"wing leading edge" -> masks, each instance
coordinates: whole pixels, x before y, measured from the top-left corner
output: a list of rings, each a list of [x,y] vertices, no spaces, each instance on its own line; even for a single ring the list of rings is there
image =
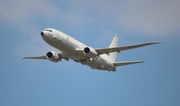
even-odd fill
[[[133,49],[146,46],[154,44],[158,44],[162,42],[147,42],[149,43],[145,43],[132,45],[127,46],[117,47],[105,48],[95,49],[96,51],[99,55],[104,54],[108,54],[112,52],[119,52],[120,53],[122,51],[126,50]]]

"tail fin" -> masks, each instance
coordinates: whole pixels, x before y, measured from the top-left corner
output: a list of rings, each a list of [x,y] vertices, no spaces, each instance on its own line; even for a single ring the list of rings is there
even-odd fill
[[[118,45],[118,35],[116,34],[113,39],[109,47],[109,48],[113,47],[117,47]],[[116,52],[112,52],[114,53],[109,53],[110,58],[109,56],[109,58],[113,61],[115,62],[116,58]]]

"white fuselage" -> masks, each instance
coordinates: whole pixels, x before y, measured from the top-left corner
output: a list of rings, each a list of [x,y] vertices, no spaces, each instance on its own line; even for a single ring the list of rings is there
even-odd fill
[[[90,66],[92,69],[107,70],[112,71],[116,71],[116,67],[115,66],[114,68],[113,61],[106,57],[108,56],[105,54],[100,55],[93,58],[89,58],[83,55],[82,56],[82,52],[78,52],[78,50],[84,50],[85,47],[89,47],[84,44],[65,34],[57,30],[50,28],[48,28],[41,32],[42,33],[44,34],[41,34],[43,39],[45,42],[66,54],[69,58],[77,62],[81,62],[82,64]]]

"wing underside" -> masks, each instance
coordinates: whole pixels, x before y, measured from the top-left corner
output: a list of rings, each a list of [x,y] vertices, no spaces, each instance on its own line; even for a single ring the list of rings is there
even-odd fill
[[[96,51],[99,55],[104,54],[108,54],[114,52],[119,52],[120,54],[121,51],[133,49],[146,46],[154,44],[158,44],[162,42],[148,42],[150,43],[146,43],[131,45],[127,46],[117,47],[105,48],[95,49]]]
[[[45,56],[35,56],[33,57],[25,57],[22,59],[37,59],[42,60],[49,59]]]
[[[116,67],[119,66],[129,65],[132,64],[141,63],[145,61],[126,61],[124,62],[116,62],[112,64]]]

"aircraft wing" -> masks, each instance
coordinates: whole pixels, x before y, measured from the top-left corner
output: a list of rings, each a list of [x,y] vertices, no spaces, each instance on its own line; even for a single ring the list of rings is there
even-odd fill
[[[25,57],[22,59],[38,59],[43,60],[48,58],[45,56],[36,56],[34,57]]]
[[[119,53],[124,50],[134,49],[137,48],[150,45],[154,44],[158,44],[162,42],[148,42],[150,43],[146,43],[131,45],[127,46],[117,47],[105,48],[95,49],[96,51],[99,55],[104,54],[108,54],[112,52],[119,52]]]
[[[25,57],[22,59],[33,59],[44,60],[49,58],[46,56],[36,56],[32,57]],[[58,54],[61,59],[64,59],[68,61],[69,59],[69,57],[64,53],[60,53]]]
[[[128,65],[132,64],[141,63],[145,61],[127,61],[125,62],[117,62],[113,63],[115,67],[116,65],[116,67],[119,66]]]

